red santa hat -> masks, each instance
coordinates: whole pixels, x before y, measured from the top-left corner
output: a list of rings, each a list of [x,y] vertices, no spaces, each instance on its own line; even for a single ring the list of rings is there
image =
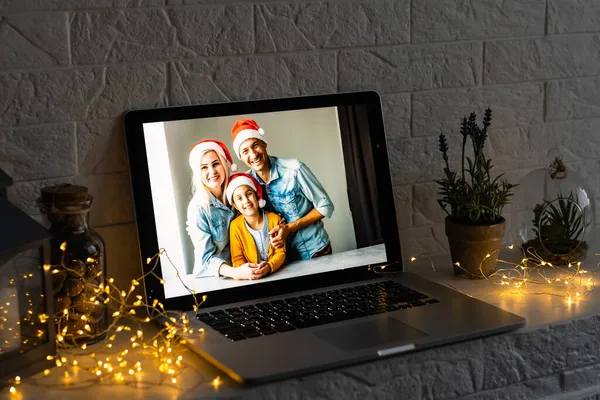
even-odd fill
[[[233,204],[232,198],[234,193],[235,189],[242,185],[246,185],[252,188],[256,192],[259,199],[258,204],[261,209],[266,205],[266,201],[264,200],[263,195],[262,187],[256,179],[251,175],[243,172],[239,172],[232,175],[227,186],[226,191],[226,196],[230,204]]]
[[[237,170],[237,166],[234,163],[229,151],[224,143],[220,141],[211,139],[207,139],[198,142],[191,148],[189,158],[189,164],[192,169],[198,168],[200,164],[202,155],[207,151],[212,150],[214,151],[229,163],[229,168],[231,172],[235,172]]]
[[[231,133],[232,133],[233,148],[237,156],[241,159],[239,149],[242,143],[248,139],[253,138],[261,140],[266,143],[266,141],[264,137],[265,133],[263,129],[253,120],[249,119],[240,119],[235,121],[233,125]]]

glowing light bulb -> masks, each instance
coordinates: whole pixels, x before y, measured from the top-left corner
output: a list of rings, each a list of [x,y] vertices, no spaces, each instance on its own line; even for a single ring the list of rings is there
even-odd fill
[[[220,378],[218,375],[217,377],[213,379],[211,383],[216,390],[221,384],[222,383]]]

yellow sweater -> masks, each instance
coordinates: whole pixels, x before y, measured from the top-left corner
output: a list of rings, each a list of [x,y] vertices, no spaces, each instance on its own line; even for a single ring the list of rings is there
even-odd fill
[[[240,215],[232,221],[229,228],[230,240],[230,248],[232,263],[233,267],[238,267],[248,262],[253,263],[258,263],[258,252],[253,238],[246,228],[244,221],[244,217]],[[285,244],[282,248],[276,249],[271,245],[269,245],[268,257],[267,261],[271,268],[272,272],[274,272],[281,267],[285,260],[286,254]],[[276,213],[266,212],[268,231],[278,225],[279,217]]]

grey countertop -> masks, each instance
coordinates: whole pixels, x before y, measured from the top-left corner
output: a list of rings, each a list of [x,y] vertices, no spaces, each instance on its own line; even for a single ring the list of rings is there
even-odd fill
[[[235,397],[254,398],[281,398],[292,392],[312,397],[336,398],[335,394],[347,389],[359,397],[394,397],[392,393],[403,393],[410,398],[413,389],[416,398],[448,398],[486,391],[491,392],[532,380],[547,379],[548,373],[567,370],[596,360],[581,361],[586,355],[586,336],[576,340],[576,335],[590,335],[597,341],[600,319],[594,316],[600,314],[600,288],[569,304],[566,300],[564,289],[559,285],[532,285],[521,292],[499,289],[498,285],[486,280],[467,280],[453,276],[450,260],[448,256],[433,258],[434,272],[426,256],[407,264],[408,270],[524,317],[527,321],[527,326],[519,331],[389,358],[369,363],[251,388],[242,388],[219,371],[184,347],[175,349],[175,354],[183,356],[184,366],[177,378],[176,385],[167,380],[161,383],[156,361],[146,358],[144,371],[127,384],[117,384],[113,381],[101,383],[84,383],[91,377],[76,371],[65,377],[64,370],[54,368],[49,376],[38,375],[24,380],[17,387],[19,394],[11,397],[5,389],[2,394],[10,398],[74,399],[115,398],[149,399]],[[573,346],[573,339],[577,342],[575,355],[567,350],[564,356],[548,360],[553,349],[549,339]],[[510,355],[499,357],[490,349],[500,350],[507,345],[506,353],[514,353],[514,361]],[[464,368],[468,378],[453,376],[455,368]],[[586,263],[590,269],[595,269],[598,257],[591,256]],[[415,376],[417,370],[422,374],[433,374],[435,382],[429,384],[425,375]],[[557,385],[566,385],[568,379],[561,375]],[[106,356],[115,356],[119,346],[115,346]],[[218,376],[221,384],[216,388],[212,383]],[[539,363],[522,359],[540,357]],[[542,388],[552,387],[553,383],[543,382]],[[494,368],[498,369],[497,374],[487,376]],[[566,387],[558,387],[557,391],[562,392]],[[147,327],[148,333],[157,327]],[[436,369],[427,372],[434,363]],[[577,347],[579,342],[583,343],[581,350]],[[417,386],[411,379],[420,382]],[[387,376],[389,381],[382,380]]]

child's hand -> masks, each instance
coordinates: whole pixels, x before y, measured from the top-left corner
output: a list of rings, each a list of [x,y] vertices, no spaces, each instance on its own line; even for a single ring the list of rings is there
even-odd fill
[[[235,276],[234,278],[238,280],[250,280],[255,279],[257,278],[253,278],[253,273],[260,267],[258,264],[252,263],[246,263],[236,268],[235,269]]]
[[[259,268],[254,269],[253,274],[251,279],[259,279],[267,275],[271,272],[271,268],[269,264],[267,262],[263,262],[257,267]]]

